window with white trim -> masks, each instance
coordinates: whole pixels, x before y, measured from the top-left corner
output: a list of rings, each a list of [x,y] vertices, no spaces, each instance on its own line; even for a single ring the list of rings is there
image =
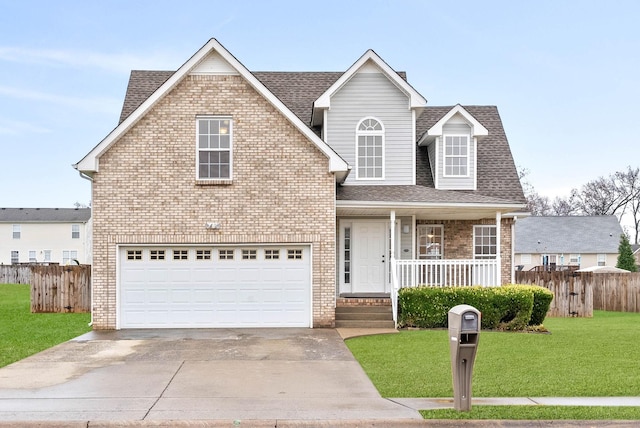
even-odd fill
[[[451,177],[467,177],[469,173],[469,135],[444,135],[444,176]]]
[[[606,266],[606,254],[597,254],[597,266]]]
[[[572,264],[579,264],[580,262],[580,255],[578,254],[570,254],[569,259],[569,263]]]
[[[222,249],[218,251],[219,255],[219,260],[233,260],[234,258],[234,250],[232,249],[224,250],[226,249]]]
[[[351,247],[351,227],[345,227],[344,230],[344,284],[351,284],[351,256],[352,252]]]
[[[29,253],[29,261],[30,263],[34,263],[37,262],[36,253],[36,251],[34,250],[30,250]]]
[[[495,225],[478,225],[473,228],[474,255],[474,259],[495,259],[497,255],[497,230]]]
[[[63,253],[63,264],[67,264],[72,262],[77,261],[78,256],[77,254],[77,250],[64,250]],[[141,260],[141,252],[136,250],[137,251],[127,251],[127,258],[130,260]],[[134,258],[131,258],[131,254],[129,253],[135,253],[135,254]]]
[[[302,249],[288,249],[287,252],[287,259],[292,260],[301,260],[302,258],[302,253],[303,255]]]
[[[356,130],[356,179],[380,179],[384,178],[384,128],[381,122],[373,118],[366,118],[358,123]]]
[[[202,180],[228,180],[232,178],[232,120],[228,117],[199,117],[197,121],[197,179]]]
[[[166,256],[165,250],[150,250],[150,260],[156,260],[160,261],[161,260],[165,260],[165,254]]]
[[[280,250],[278,249],[266,249],[265,252],[265,259],[268,260],[279,260],[280,256]]]
[[[188,260],[188,250],[184,249],[174,249],[172,250],[173,260]]]
[[[520,263],[526,265],[531,264],[531,254],[521,254],[520,257]]]
[[[19,263],[19,251],[13,250],[11,252],[11,264],[15,264]]]
[[[44,250],[44,262],[50,262],[51,260],[51,255],[52,251],[50,250]]]
[[[242,252],[242,260],[256,260],[257,258],[257,250],[253,249],[243,249]]]
[[[441,259],[443,255],[443,225],[419,225],[418,227],[417,235],[418,259]]]
[[[196,250],[196,260],[211,260],[211,250],[209,249],[204,249],[200,250]]]
[[[72,239],[79,239],[80,237],[80,225],[78,224],[72,224],[72,231],[71,235]]]
[[[19,224],[14,224],[12,228],[12,235],[13,239],[20,239],[21,237],[21,225]]]

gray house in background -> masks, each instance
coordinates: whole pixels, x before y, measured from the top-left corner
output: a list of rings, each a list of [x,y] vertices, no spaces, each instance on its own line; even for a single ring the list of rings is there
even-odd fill
[[[525,218],[518,219],[515,225],[515,264],[517,269],[524,270],[543,269],[547,270],[564,269],[582,269],[594,266],[615,266],[617,262],[618,248],[623,231],[616,216],[533,216]]]

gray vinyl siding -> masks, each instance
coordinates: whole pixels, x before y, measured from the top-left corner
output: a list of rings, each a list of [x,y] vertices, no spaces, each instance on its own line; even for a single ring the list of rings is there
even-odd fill
[[[438,166],[437,170],[438,178],[438,188],[446,190],[474,190],[474,179],[476,172],[475,147],[475,142],[471,134],[471,130],[470,125],[458,123],[449,123],[443,126],[443,135],[440,139],[438,146]],[[444,136],[453,134],[458,135],[464,134],[468,136],[469,142],[469,172],[468,177],[444,177]]]
[[[331,97],[331,106],[327,114],[327,121],[325,131],[325,141],[354,168],[346,180],[346,184],[414,184],[414,159],[413,122],[408,97],[381,73],[357,73]],[[384,150],[384,180],[356,180],[356,126],[364,117],[373,117],[381,121],[385,129]]]

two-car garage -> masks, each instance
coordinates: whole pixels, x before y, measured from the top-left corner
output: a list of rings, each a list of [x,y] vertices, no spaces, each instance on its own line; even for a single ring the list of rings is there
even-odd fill
[[[311,327],[311,255],[309,245],[229,246],[201,246],[165,245],[161,246],[124,246],[119,248],[118,321],[118,328],[207,328],[230,327]]]

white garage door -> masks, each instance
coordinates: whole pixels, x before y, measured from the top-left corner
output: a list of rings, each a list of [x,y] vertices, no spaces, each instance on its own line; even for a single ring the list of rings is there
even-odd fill
[[[308,246],[228,247],[128,247],[120,249],[119,280],[119,328],[250,327],[309,327],[311,318],[311,274],[310,251]]]

